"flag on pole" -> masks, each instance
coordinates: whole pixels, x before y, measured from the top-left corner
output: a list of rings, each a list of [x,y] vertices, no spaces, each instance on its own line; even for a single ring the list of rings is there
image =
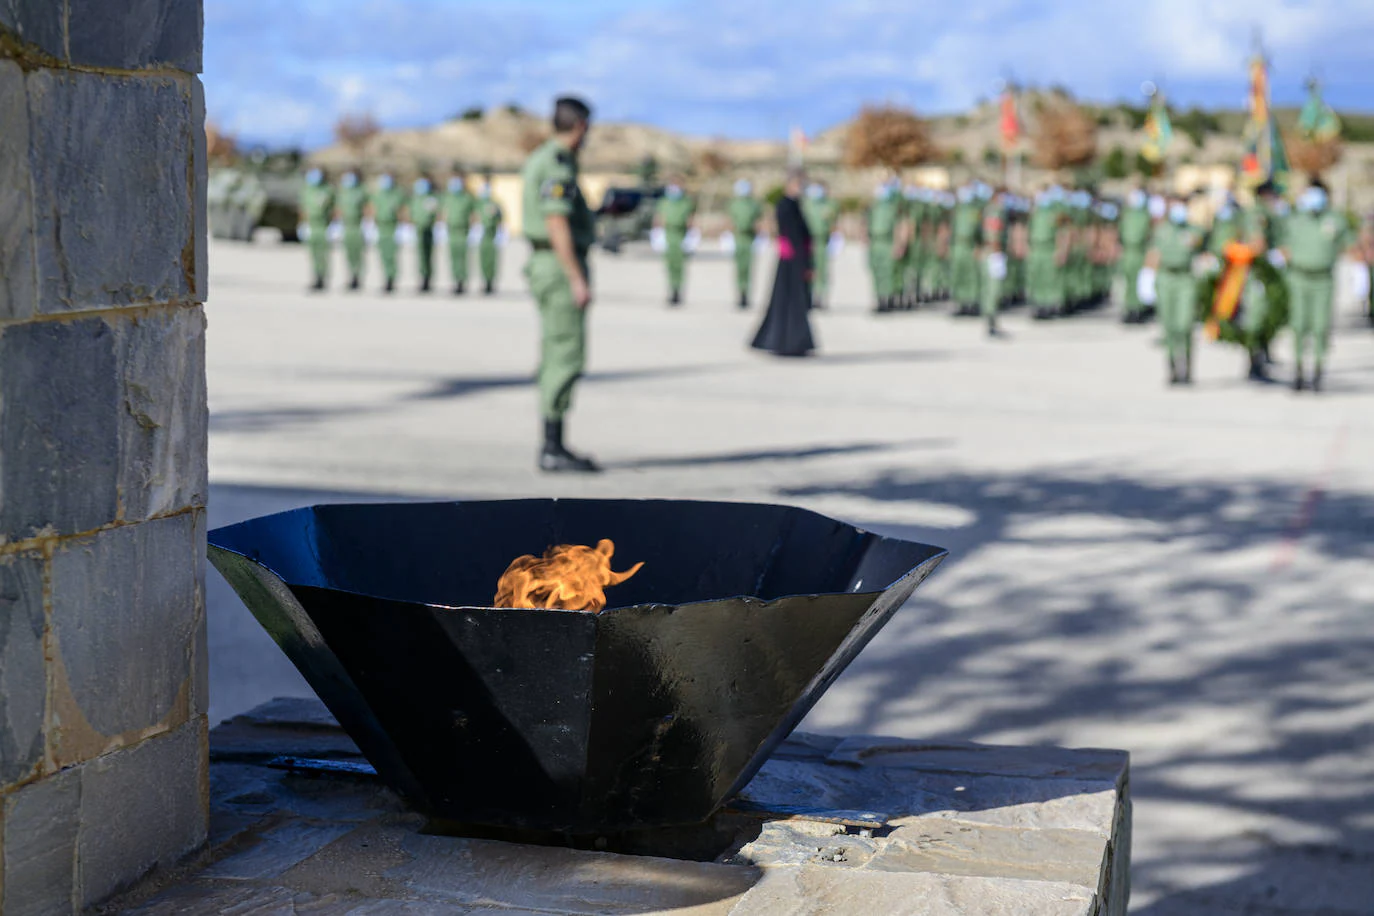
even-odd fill
[[[802,128],[795,125],[790,131],[789,140],[789,162],[794,165],[799,165],[804,161],[807,144],[807,138]]]
[[[1304,139],[1313,142],[1324,143],[1336,140],[1341,134],[1342,126],[1339,118],[1333,109],[1325,103],[1320,92],[1320,86],[1314,78],[1307,82],[1308,97],[1301,111],[1299,119],[1299,132]]]
[[[1146,160],[1152,163],[1158,163],[1162,161],[1173,138],[1173,131],[1167,108],[1164,101],[1162,92],[1156,91],[1153,95],[1150,109],[1147,113],[1144,128],[1147,140],[1141,151]]]
[[[1009,152],[1013,150],[1020,139],[1021,129],[1015,96],[1009,84],[1003,91],[1001,102],[1000,131],[1004,150]]]
[[[1260,49],[1250,62],[1249,118],[1243,136],[1244,153],[1241,164],[1241,177],[1252,188],[1271,181],[1281,192],[1286,189],[1289,171],[1289,165],[1281,134],[1271,111],[1268,62]]]

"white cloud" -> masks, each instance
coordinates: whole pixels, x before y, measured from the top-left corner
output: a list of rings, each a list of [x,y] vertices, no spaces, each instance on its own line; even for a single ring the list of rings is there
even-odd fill
[[[1337,105],[1374,108],[1374,76],[1367,75],[1367,48],[1374,46],[1374,4],[1364,0],[1155,0],[1144,4],[1122,0],[961,0],[954,4],[912,3],[907,0],[661,0],[657,5],[601,0],[594,16],[553,0],[512,3],[508,0],[458,4],[439,0],[316,0],[286,4],[263,0],[207,0],[207,74],[212,114],[257,136],[295,140],[290,124],[307,123],[305,139],[319,142],[340,112],[368,108],[388,123],[413,123],[446,117],[470,104],[515,101],[540,108],[558,91],[583,91],[606,118],[633,117],[707,133],[783,132],[793,121],[813,130],[846,116],[865,100],[901,100],[925,110],[957,109],[992,93],[995,80],[1007,74],[1042,85],[1060,83],[1089,98],[1137,97],[1142,79],[1159,79],[1175,101],[1232,104],[1242,96],[1253,27],[1262,25],[1275,62],[1275,88],[1281,99],[1297,99],[1303,77],[1317,67]],[[292,99],[291,108],[265,112],[262,99]]]

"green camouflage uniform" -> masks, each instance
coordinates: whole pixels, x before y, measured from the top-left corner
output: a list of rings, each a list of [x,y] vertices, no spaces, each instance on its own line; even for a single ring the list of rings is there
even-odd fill
[[[395,282],[398,270],[396,233],[400,218],[400,212],[406,201],[406,196],[401,189],[393,185],[391,188],[377,188],[372,191],[371,200],[374,221],[378,234],[378,251],[383,267],[384,277],[389,287]]]
[[[326,185],[305,185],[301,194],[300,205],[301,213],[309,228],[308,247],[317,284],[327,283],[329,268],[331,244],[328,237],[329,226],[334,209],[334,191]]]
[[[443,218],[447,228],[451,275],[456,287],[465,285],[469,275],[469,233],[477,203],[476,197],[464,185],[454,190],[449,190],[445,195],[443,201]]]
[[[808,195],[802,202],[802,211],[812,236],[813,252],[813,273],[812,294],[813,302],[822,303],[827,302],[829,275],[829,256],[828,243],[839,215],[839,204],[828,196],[816,198]]]
[[[363,275],[366,245],[362,227],[364,212],[368,197],[367,191],[359,183],[349,187],[341,186],[337,192],[336,200],[343,228],[343,244],[351,278],[360,283]]]
[[[1029,254],[1027,268],[1028,298],[1039,314],[1054,314],[1063,310],[1065,302],[1064,267],[1056,262],[1059,236],[1063,219],[1063,211],[1056,202],[1037,202],[1029,220]]]
[[[982,221],[981,234],[986,250],[983,257],[980,272],[982,276],[980,307],[982,316],[992,324],[1000,310],[1005,290],[1009,231],[1008,211],[1004,200],[994,199],[985,206],[981,215]],[[1001,276],[995,276],[992,267],[994,255],[1000,255],[1002,267]]]
[[[1128,206],[1123,210],[1119,223],[1119,238],[1122,254],[1118,265],[1124,282],[1124,311],[1127,318],[1138,318],[1143,310],[1138,291],[1139,275],[1145,265],[1146,253],[1150,241],[1152,220],[1146,205],[1142,203],[1139,207]]]
[[[479,245],[479,262],[484,282],[489,290],[493,288],[498,274],[498,253],[497,236],[503,222],[503,213],[499,205],[488,197],[480,200],[477,205],[477,214],[482,230],[482,236]]]
[[[695,211],[695,201],[684,192],[679,198],[664,197],[659,202],[657,212],[662,222],[666,244],[665,261],[667,269],[670,292],[676,295],[681,293],[684,284],[686,255],[684,244],[690,223]]]
[[[440,205],[439,197],[431,190],[423,191],[415,190],[407,204],[410,221],[415,230],[418,272],[424,288],[428,289],[433,269],[434,228],[437,221]]]
[[[1329,341],[1332,319],[1334,288],[1334,270],[1338,261],[1352,241],[1349,224],[1341,214],[1324,209],[1319,211],[1294,213],[1287,221],[1284,241],[1289,257],[1287,275],[1290,309],[1290,325],[1294,338],[1297,377],[1302,378],[1306,350],[1310,344],[1314,377],[1320,377]]]
[[[960,308],[977,307],[980,302],[981,278],[980,266],[977,260],[977,249],[981,242],[982,220],[982,203],[976,200],[961,201],[954,210],[951,224],[950,249],[951,295]]]
[[[868,214],[869,262],[876,297],[880,308],[888,308],[894,295],[895,268],[893,254],[894,239],[900,216],[900,204],[896,195],[890,192],[885,196],[875,199]]]
[[[750,291],[753,260],[753,247],[756,236],[756,227],[763,214],[762,205],[754,197],[746,195],[737,195],[732,198],[728,207],[728,215],[732,224],[735,241],[734,255],[736,270],[737,290],[743,303]]]
[[[586,310],[578,307],[568,278],[550,244],[544,218],[561,214],[568,218],[577,259],[590,284],[586,254],[595,240],[594,220],[579,187],[577,155],[553,138],[531,153],[522,170],[522,203],[523,231],[533,250],[524,272],[539,308],[541,323],[541,357],[538,372],[541,411],[545,420],[561,420],[571,406],[574,386],[584,371],[586,348]]]
[[[1202,232],[1193,226],[1164,221],[1154,229],[1151,246],[1160,255],[1156,281],[1158,317],[1164,333],[1170,366],[1174,377],[1186,376],[1187,372],[1180,373],[1178,368],[1190,366],[1193,331],[1196,318],[1197,283],[1192,274],[1192,260],[1204,244]]]

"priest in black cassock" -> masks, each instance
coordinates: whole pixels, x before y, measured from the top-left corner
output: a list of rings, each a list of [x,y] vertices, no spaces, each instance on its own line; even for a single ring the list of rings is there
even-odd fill
[[[789,172],[782,197],[776,207],[778,258],[776,277],[768,310],[752,344],[754,348],[770,351],[778,356],[807,356],[815,349],[807,314],[811,307],[811,282],[813,266],[812,239],[799,202],[806,176],[799,168]]]

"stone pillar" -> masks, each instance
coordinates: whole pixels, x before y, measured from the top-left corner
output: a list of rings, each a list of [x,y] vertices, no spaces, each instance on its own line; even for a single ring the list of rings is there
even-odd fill
[[[77,912],[160,867],[174,863],[204,842],[207,818],[206,665],[203,577],[206,476],[204,148],[200,0],[0,0],[0,910],[5,916]]]

